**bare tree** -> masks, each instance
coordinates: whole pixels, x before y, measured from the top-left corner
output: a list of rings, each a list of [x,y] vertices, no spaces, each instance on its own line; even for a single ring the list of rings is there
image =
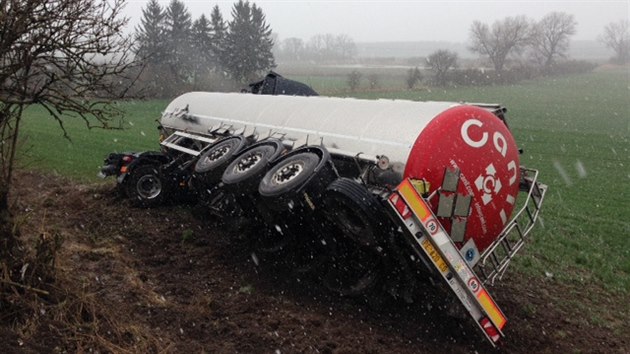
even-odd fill
[[[447,83],[447,74],[450,69],[457,67],[458,55],[454,52],[446,50],[438,50],[427,57],[427,63],[434,74],[434,80],[437,85],[442,86]]]
[[[292,37],[285,39],[282,43],[282,53],[285,59],[289,61],[299,61],[303,58],[304,49],[305,49],[303,40],[299,38]]]
[[[335,49],[339,56],[342,61],[346,61],[351,59],[355,57],[357,53],[356,45],[353,39],[347,35],[343,34],[336,36],[334,45]]]
[[[310,60],[319,61],[323,60],[326,55],[326,50],[327,52],[326,45],[325,36],[320,34],[311,37],[308,41],[306,46],[308,54]]]
[[[488,57],[497,72],[501,72],[504,68],[508,56],[515,53],[520,53],[527,44],[530,37],[530,22],[525,16],[519,16],[515,17],[508,17],[503,20],[494,22],[491,28],[486,24],[479,21],[474,21],[470,30],[470,36],[471,44],[469,48],[472,52]]]
[[[544,17],[533,26],[531,39],[532,47],[532,55],[537,62],[546,69],[550,68],[558,57],[565,58],[569,45],[569,37],[575,34],[577,22],[575,21],[574,16],[563,12],[551,12]]]
[[[604,34],[598,39],[605,44],[608,48],[612,49],[615,53],[614,61],[620,64],[626,63],[630,61],[630,35],[629,30],[630,26],[628,20],[619,20],[621,21],[609,23],[604,29]]]
[[[62,120],[75,118],[84,120],[88,127],[110,127],[113,118],[122,114],[109,100],[124,93],[121,82],[132,82],[125,75],[131,65],[135,65],[128,56],[131,51],[130,41],[121,35],[127,20],[119,17],[125,0],[96,1],[92,0],[15,0],[0,2],[0,95],[0,192],[0,267],[2,280],[16,279],[15,266],[19,265],[20,260],[12,217],[8,205],[8,201],[23,111],[26,106],[36,104],[42,106],[58,123],[67,137]]]
[[[348,61],[356,56],[356,45],[352,39],[348,35],[319,34],[310,38],[306,48],[311,59],[318,61],[330,62],[331,61]]]

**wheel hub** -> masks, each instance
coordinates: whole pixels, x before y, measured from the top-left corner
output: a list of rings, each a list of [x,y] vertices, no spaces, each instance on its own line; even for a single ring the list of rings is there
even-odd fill
[[[304,164],[301,162],[294,162],[284,167],[278,171],[274,174],[273,179],[274,183],[279,184],[284,184],[296,178],[300,174],[301,174],[304,169]]]
[[[243,173],[257,165],[262,159],[262,154],[258,153],[256,153],[247,156],[241,159],[237,165],[235,170],[237,171],[235,172]]]
[[[208,154],[207,159],[209,161],[215,161],[221,158],[227,154],[230,150],[230,147],[226,145],[220,147]]]
[[[157,176],[151,175],[144,175],[138,179],[137,186],[136,184],[138,194],[145,199],[152,199],[157,197],[161,192],[162,186],[161,182]]]

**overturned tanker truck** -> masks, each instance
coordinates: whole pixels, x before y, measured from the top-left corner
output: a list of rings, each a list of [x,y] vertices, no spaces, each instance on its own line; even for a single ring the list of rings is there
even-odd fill
[[[518,148],[508,128],[503,107],[493,104],[471,104],[393,100],[364,100],[344,98],[259,95],[247,93],[222,93],[190,92],[175,98],[164,111],[160,122],[162,134],[161,151],[135,154],[111,154],[102,170],[105,175],[116,175],[120,186],[138,204],[148,206],[183,195],[193,195],[212,212],[239,223],[245,221],[252,226],[250,236],[257,255],[263,254],[270,258],[286,257],[297,271],[314,271],[325,286],[344,295],[357,295],[379,290],[408,301],[426,298],[427,291],[451,293],[452,304],[473,320],[493,346],[503,335],[506,318],[486,288],[501,278],[514,255],[520,250],[536,222],[547,188],[537,180],[538,172],[520,165]]]

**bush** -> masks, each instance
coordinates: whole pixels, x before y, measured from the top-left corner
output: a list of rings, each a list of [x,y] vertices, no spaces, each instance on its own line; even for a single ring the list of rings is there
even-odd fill
[[[493,70],[465,69],[452,71],[449,75],[448,80],[449,81],[456,85],[467,86],[481,86],[497,84],[513,84],[525,80],[532,79],[541,75],[540,70],[534,67],[526,65],[521,65],[523,66],[514,67],[499,73]]]
[[[544,70],[530,65],[522,65],[511,68],[500,73],[491,70],[469,69],[455,70],[449,74],[448,80],[456,85],[465,86],[480,86],[498,84],[513,84],[525,80],[529,80],[543,76],[553,76],[577,74],[591,72],[597,65],[588,61],[578,60],[570,60],[554,64],[554,65]]]
[[[520,65],[522,66],[513,67],[497,75],[493,83],[502,84],[512,84],[517,83],[524,80],[529,80],[541,76],[541,71],[537,68],[532,66],[526,65]]]
[[[482,86],[489,85],[493,83],[494,76],[494,72],[486,72],[482,70],[478,69],[461,69],[459,70],[455,70],[449,73],[448,81],[449,81],[456,85],[465,86]]]
[[[561,75],[565,75],[585,73],[591,72],[597,65],[591,62],[586,61],[582,60],[570,60],[563,62],[554,64],[546,70],[545,74],[550,76]]]
[[[368,76],[368,78],[367,78],[369,83],[370,89],[376,89],[380,87],[380,78],[378,74],[374,73]]]
[[[362,75],[358,70],[354,70],[348,74],[347,79],[347,83],[351,90],[351,91],[355,91],[360,85],[361,77],[362,79]]]
[[[407,72],[407,77],[406,75],[405,82],[406,84],[408,89],[411,90],[422,80],[422,75],[420,71],[417,66],[414,68],[409,68]]]

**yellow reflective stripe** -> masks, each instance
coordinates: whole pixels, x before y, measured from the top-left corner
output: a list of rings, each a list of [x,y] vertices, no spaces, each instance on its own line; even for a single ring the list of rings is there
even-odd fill
[[[504,316],[498,308],[485,289],[481,289],[481,290],[477,296],[478,299],[485,311],[492,320],[493,323],[501,330],[504,326],[506,322],[506,318]]]
[[[421,202],[420,198],[408,179],[405,179],[399,187],[398,192],[403,196],[409,207],[422,221],[429,217],[430,213],[425,204]]]

